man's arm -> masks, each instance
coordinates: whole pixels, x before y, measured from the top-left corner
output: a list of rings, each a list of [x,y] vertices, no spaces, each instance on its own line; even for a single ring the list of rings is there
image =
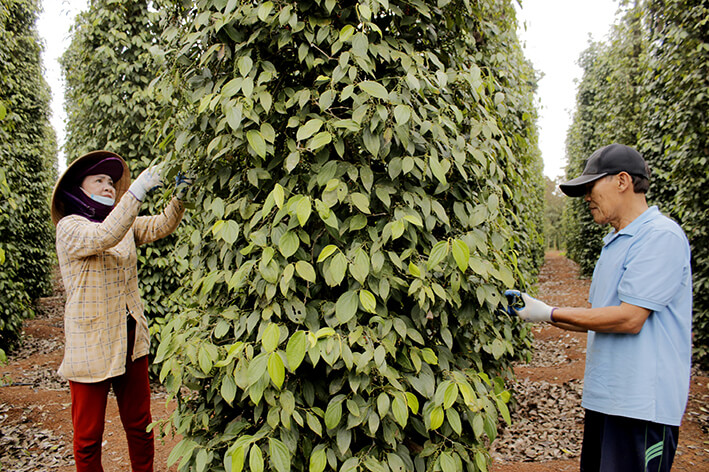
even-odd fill
[[[553,312],[553,324],[560,328],[575,331],[585,331],[590,330],[598,332],[611,333],[638,334],[650,314],[651,310],[623,302],[618,306],[614,306],[594,308],[556,308]]]
[[[560,328],[573,331],[583,331],[592,330],[597,332],[635,334],[639,333],[652,310],[623,302],[618,306],[613,306],[593,308],[579,308],[553,307],[539,300],[517,290],[507,290],[504,295],[508,298],[508,311],[512,314],[516,314],[522,319],[529,322],[550,322]]]

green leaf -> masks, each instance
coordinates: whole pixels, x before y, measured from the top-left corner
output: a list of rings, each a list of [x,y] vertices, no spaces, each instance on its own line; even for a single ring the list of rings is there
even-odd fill
[[[448,409],[454,404],[457,399],[458,395],[458,386],[454,383],[450,383],[446,389],[444,395],[444,409]]]
[[[340,252],[339,252],[333,256],[330,263],[330,270],[332,279],[335,285],[339,285],[344,279],[348,265],[346,257]]]
[[[220,232],[220,236],[226,243],[230,245],[234,244],[239,234],[240,229],[238,223],[232,220],[226,220],[221,228]]]
[[[296,139],[300,141],[307,139],[314,135],[314,134],[320,130],[324,122],[320,119],[310,119],[303,125],[299,128],[296,134]]]
[[[463,273],[467,268],[470,257],[470,253],[468,245],[464,242],[458,239],[454,239],[452,242],[452,253],[458,267]]]
[[[272,352],[268,359],[268,363],[267,367],[269,375],[275,386],[279,389],[281,388],[284,382],[285,376],[285,368],[282,360],[278,352]]]
[[[236,447],[231,454],[231,472],[242,472],[244,464],[244,447]]]
[[[260,20],[265,22],[271,12],[273,8],[273,4],[271,1],[267,1],[260,5],[258,11],[258,17]]]
[[[317,446],[313,452],[310,457],[309,466],[309,472],[323,472],[327,464],[327,457],[325,447]]]
[[[459,414],[455,408],[451,408],[446,411],[446,418],[449,424],[453,430],[456,434],[461,435],[462,433],[462,423]]]
[[[278,244],[279,250],[283,256],[287,258],[293,255],[298,249],[300,244],[300,240],[294,231],[288,231],[280,237]]]
[[[233,376],[227,375],[223,378],[220,389],[220,393],[222,397],[225,401],[231,405],[235,397],[237,391],[237,387],[235,382]]]
[[[377,410],[380,417],[384,418],[388,412],[391,404],[389,397],[386,393],[382,392],[377,398]]]
[[[409,271],[413,276],[418,278],[421,277],[421,273],[418,267],[412,262],[410,262],[408,267],[409,269]]]
[[[402,125],[409,121],[411,114],[411,108],[406,105],[399,104],[395,107],[394,112],[394,116],[397,124]]]
[[[376,299],[374,295],[369,291],[365,289],[361,289],[359,293],[359,298],[362,305],[364,309],[368,312],[372,313],[376,313]]]
[[[307,344],[306,333],[303,331],[296,331],[290,338],[287,344],[286,351],[286,358],[291,372],[295,372],[297,368],[302,362],[305,356],[307,348]]]
[[[327,429],[334,429],[339,423],[341,419],[342,415],[342,406],[341,402],[337,401],[331,401],[327,408],[325,413],[324,418],[325,425]]]
[[[357,192],[353,192],[350,196],[353,204],[362,212],[366,214],[371,214],[369,207],[369,198],[365,195],[361,193]]]
[[[332,140],[332,134],[326,130],[315,135],[310,141],[307,146],[309,150],[315,151],[330,143]]]
[[[440,162],[435,156],[431,155],[429,157],[429,166],[434,177],[443,185],[447,185],[447,180],[442,166]]]
[[[243,116],[242,113],[242,105],[233,103],[230,101],[225,107],[224,111],[226,116],[227,122],[232,129],[236,131],[240,129]]]
[[[510,425],[511,423],[511,418],[509,410],[506,404],[498,397],[496,400],[497,407],[501,415],[507,424]]]
[[[239,73],[244,77],[248,75],[251,70],[253,66],[253,60],[248,56],[242,56],[238,62]]]
[[[449,248],[448,241],[441,241],[436,243],[431,250],[427,263],[427,268],[430,270],[438,266],[438,264],[444,260],[448,254]]]
[[[274,323],[270,323],[264,330],[262,334],[262,346],[266,352],[272,352],[276,350],[280,341],[280,329],[278,325]]]
[[[405,230],[405,225],[403,221],[399,220],[393,222],[391,227],[392,237],[393,240],[397,239],[402,235]]]
[[[277,472],[290,472],[291,468],[291,454],[287,445],[276,438],[270,437],[269,440],[269,446],[270,458]]]
[[[355,31],[355,30],[354,26],[348,24],[341,29],[339,33],[339,38],[343,43],[347,41],[354,35]]]
[[[262,378],[267,368],[268,358],[266,353],[258,355],[251,360],[248,365],[247,372],[248,385],[252,386]]]
[[[263,472],[264,468],[264,462],[263,455],[262,451],[259,446],[254,444],[250,449],[249,458],[249,466],[251,472]]]
[[[312,210],[311,201],[309,197],[303,197],[298,201],[296,209],[296,215],[300,225],[305,226],[310,216]]]
[[[350,264],[349,268],[352,275],[361,285],[364,285],[368,276],[370,272],[370,261],[368,256],[366,252],[363,248],[359,248],[356,252],[353,262]]]
[[[318,418],[312,413],[308,411],[306,414],[306,420],[309,428],[318,435],[322,437],[322,426]]]
[[[351,290],[346,292],[339,297],[336,303],[336,316],[339,322],[343,324],[347,323],[350,319],[356,315],[359,304],[359,296],[356,290]]]
[[[213,352],[217,349],[210,349],[211,344],[202,344],[199,349],[198,354],[198,360],[200,368],[206,375],[212,370],[213,364],[216,359],[216,352]]]
[[[370,81],[363,81],[358,84],[361,89],[369,95],[373,97],[382,99],[387,101],[388,97],[388,93],[385,87],[378,82]]]
[[[352,438],[352,434],[351,430],[345,428],[341,428],[337,431],[336,440],[337,446],[339,451],[342,455],[346,454],[350,448]]]
[[[396,395],[392,403],[392,412],[396,421],[401,427],[405,427],[407,423],[408,419],[408,410],[405,402],[400,396],[402,395]]]
[[[439,462],[442,472],[457,472],[456,462],[451,455],[444,451],[440,454],[439,458]]]
[[[430,423],[429,430],[435,430],[439,428],[443,423],[445,418],[444,411],[442,407],[438,406],[433,409],[430,414]]]
[[[249,130],[247,133],[247,139],[249,144],[259,157],[265,158],[266,154],[266,143],[263,137],[259,131],[255,130]]]
[[[295,265],[296,272],[300,277],[309,282],[314,283],[316,279],[316,273],[313,267],[309,262],[305,261],[298,261]]]
[[[318,263],[325,261],[328,257],[338,250],[337,246],[331,244],[326,246],[322,249],[320,254],[317,260]]]
[[[274,196],[274,200],[279,209],[283,207],[284,203],[284,189],[280,184],[276,183],[272,192]]]
[[[406,392],[405,395],[407,403],[408,406],[412,413],[417,414],[418,412],[419,407],[419,403],[418,399],[414,394],[410,392]]]

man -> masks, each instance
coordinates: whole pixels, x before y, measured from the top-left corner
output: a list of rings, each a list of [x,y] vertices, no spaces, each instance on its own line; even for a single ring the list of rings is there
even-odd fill
[[[560,185],[561,190],[570,197],[584,197],[596,224],[610,224],[613,229],[604,239],[604,246],[594,271],[589,298],[591,308],[552,307],[524,293],[507,291],[508,298],[521,303],[511,303],[510,312],[529,322],[549,322],[562,329],[588,332],[586,365],[582,405],[586,414],[581,457],[581,471],[625,472],[642,471],[670,471],[677,444],[679,427],[687,402],[690,378],[691,350],[692,292],[689,243],[681,228],[673,221],[662,215],[656,207],[648,207],[645,196],[649,186],[649,168],[637,150],[621,144],[612,144],[595,151],[588,160],[581,176]]]

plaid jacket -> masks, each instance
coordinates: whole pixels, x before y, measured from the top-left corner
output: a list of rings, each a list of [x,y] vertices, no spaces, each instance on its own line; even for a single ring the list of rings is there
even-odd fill
[[[127,310],[136,321],[136,336],[132,359],[147,355],[149,348],[149,332],[138,288],[136,246],[154,241],[171,234],[181,221],[184,209],[179,200],[173,198],[161,215],[137,217],[141,203],[130,193],[126,192],[114,209],[101,224],[77,215],[68,215],[59,221],[56,228],[56,241],[57,255],[67,297],[64,320],[65,338],[65,352],[58,373],[68,380],[87,383],[98,382],[124,373],[127,354]]]

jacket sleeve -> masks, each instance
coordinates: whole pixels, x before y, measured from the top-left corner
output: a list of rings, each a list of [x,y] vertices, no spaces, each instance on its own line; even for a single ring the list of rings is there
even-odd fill
[[[141,204],[133,195],[127,192],[121,199],[117,205],[101,223],[93,222],[83,217],[76,215],[70,215],[63,218],[58,222],[56,230],[57,241],[61,243],[68,254],[74,257],[87,257],[97,254],[117,245],[124,237],[135,221]]]
[[[136,218],[134,225],[134,233],[136,246],[149,243],[165,237],[175,231],[179,224],[184,213],[184,208],[181,202],[177,198],[173,198],[168,204],[161,214],[153,216],[143,216]]]

